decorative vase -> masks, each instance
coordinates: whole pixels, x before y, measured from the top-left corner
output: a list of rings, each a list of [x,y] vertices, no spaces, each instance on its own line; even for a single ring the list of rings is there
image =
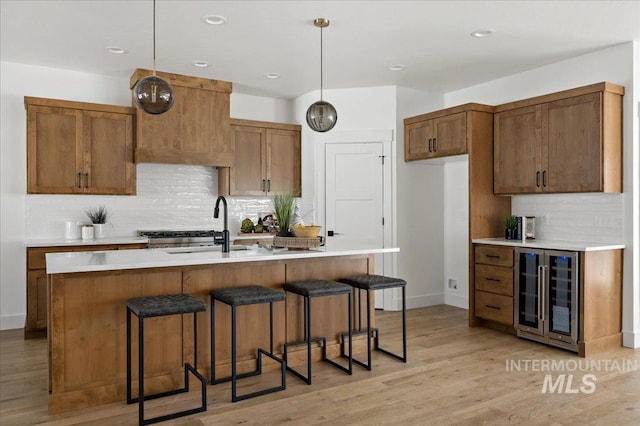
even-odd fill
[[[105,238],[106,230],[106,224],[93,224],[94,232],[94,238],[99,239]]]
[[[509,240],[513,240],[516,239],[516,229],[512,229],[505,229],[505,239]]]

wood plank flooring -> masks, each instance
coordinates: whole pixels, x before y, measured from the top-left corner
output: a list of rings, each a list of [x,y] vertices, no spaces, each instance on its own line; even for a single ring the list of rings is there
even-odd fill
[[[489,424],[578,425],[640,425],[640,350],[620,349],[586,361],[571,353],[482,328],[467,328],[467,311],[444,305],[408,311],[409,363],[405,364],[375,352],[373,372],[356,367],[353,376],[348,376],[325,363],[314,363],[313,386],[308,386],[289,374],[285,391],[232,404],[230,400],[230,384],[208,386],[208,412],[162,423],[168,425],[406,425]],[[47,388],[46,339],[23,340],[22,330],[0,331],[0,425],[137,425],[137,405],[127,405],[123,402],[51,416],[47,412]],[[195,382],[191,393],[148,402],[148,417],[197,406],[200,395]],[[401,338],[399,313],[377,312],[377,322],[381,329],[381,341],[384,347],[398,348]],[[251,391],[254,386],[273,385],[277,380],[276,374],[271,372],[241,381],[239,392]],[[540,371],[546,362],[564,363],[565,370]],[[542,392],[546,374],[556,392]],[[558,383],[562,375],[565,381],[561,392]],[[570,376],[573,380],[570,386],[566,386]]]

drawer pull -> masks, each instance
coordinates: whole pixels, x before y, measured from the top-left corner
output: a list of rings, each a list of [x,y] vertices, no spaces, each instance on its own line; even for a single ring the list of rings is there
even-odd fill
[[[494,258],[498,259],[502,257],[500,255],[486,254],[485,256],[489,258]]]
[[[486,304],[485,306],[492,309],[498,310],[502,309],[501,308],[497,306],[491,305]]]
[[[486,281],[501,282],[501,280],[496,278],[489,277],[485,277],[485,279]]]

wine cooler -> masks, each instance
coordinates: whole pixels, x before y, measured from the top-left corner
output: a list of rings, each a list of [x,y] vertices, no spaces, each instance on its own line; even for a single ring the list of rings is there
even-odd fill
[[[518,336],[578,352],[579,298],[579,258],[577,252],[530,249],[519,247],[515,249],[514,281],[516,293],[514,311],[514,322]]]

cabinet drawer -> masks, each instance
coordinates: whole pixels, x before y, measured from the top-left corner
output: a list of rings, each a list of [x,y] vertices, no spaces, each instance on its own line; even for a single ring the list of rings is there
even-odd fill
[[[513,267],[513,248],[511,247],[486,245],[477,245],[475,248],[475,263],[508,267]]]
[[[481,291],[475,291],[475,313],[477,317],[482,318],[504,324],[513,325],[513,298],[506,296],[489,293]]]
[[[147,248],[147,245],[143,243],[134,243],[130,244],[92,245],[70,246],[42,247],[43,248],[27,248],[27,267],[29,270],[42,269],[46,269],[46,253],[66,252],[87,251],[117,250],[124,249],[142,249]]]
[[[491,265],[475,264],[475,288],[482,291],[509,296],[513,296],[513,268],[501,267]]]

